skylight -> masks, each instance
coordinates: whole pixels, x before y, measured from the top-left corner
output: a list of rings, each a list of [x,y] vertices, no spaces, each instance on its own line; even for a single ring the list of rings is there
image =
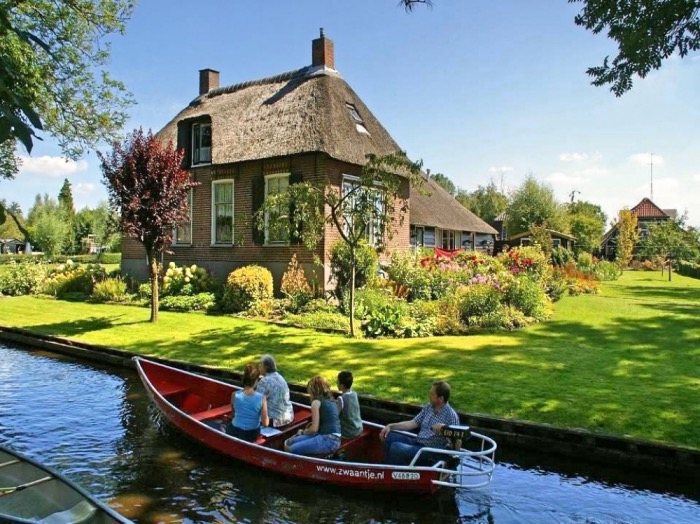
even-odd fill
[[[369,133],[365,126],[362,118],[354,105],[346,102],[346,106],[350,114],[356,125],[357,131],[362,133],[369,134]]]

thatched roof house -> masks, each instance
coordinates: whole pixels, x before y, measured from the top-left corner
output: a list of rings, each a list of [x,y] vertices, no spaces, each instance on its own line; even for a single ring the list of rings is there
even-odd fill
[[[411,240],[412,244],[430,247],[439,247],[445,249],[488,249],[493,246],[497,231],[464,206],[432,179],[426,178],[422,190],[411,188],[410,193],[410,212]]]
[[[196,264],[223,278],[234,268],[253,263],[263,265],[272,271],[277,287],[293,253],[309,274],[314,268],[319,288],[328,286],[330,270],[330,248],[340,237],[334,226],[328,225],[315,254],[269,227],[261,228],[252,218],[270,193],[285,191],[289,185],[303,181],[322,181],[341,188],[353,183],[361,173],[368,153],[380,156],[400,150],[398,145],[335,68],[333,42],[321,31],[320,37],[312,41],[312,62],[310,66],[269,77],[223,87],[219,85],[219,71],[204,69],[199,72],[199,94],[156,134],[159,139],[171,142],[185,151],[184,164],[199,185],[191,192],[190,221],[175,228],[174,243],[164,262]],[[439,204],[421,204],[419,199],[411,213],[434,228],[454,226],[455,231],[488,232],[468,211],[458,212]],[[124,239],[122,268],[132,275],[146,277],[143,248],[136,241]],[[409,221],[400,221],[398,206],[390,226],[395,233],[387,245],[389,251],[410,249]],[[402,199],[409,199],[408,181],[404,180],[400,191]],[[428,220],[426,216],[432,210],[446,215],[439,220]],[[313,267],[315,256],[322,261],[323,268]],[[377,232],[368,232],[371,239]]]

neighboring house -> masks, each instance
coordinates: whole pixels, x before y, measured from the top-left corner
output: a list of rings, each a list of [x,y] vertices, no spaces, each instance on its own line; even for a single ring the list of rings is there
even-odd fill
[[[545,230],[550,234],[552,241],[552,247],[562,247],[568,250],[573,250],[575,239],[575,237],[564,233],[549,229]],[[532,231],[526,231],[507,238],[503,243],[508,245],[509,247],[522,246],[528,246],[533,244],[532,235]]]
[[[497,231],[465,207],[433,180],[428,178],[421,189],[411,188],[410,193],[410,241],[412,246],[435,247],[447,250],[462,249],[492,251]]]
[[[268,228],[258,228],[252,218],[269,194],[285,191],[289,185],[303,181],[320,181],[341,188],[352,184],[361,173],[367,154],[385,155],[401,149],[335,68],[333,43],[321,30],[321,37],[312,41],[312,65],[270,77],[223,87],[219,87],[219,72],[209,69],[200,70],[198,96],[158,133],[158,138],[185,150],[185,163],[198,185],[190,194],[190,221],[176,227],[174,242],[163,262],[196,263],[222,279],[234,268],[255,263],[267,267],[273,273],[276,291],[293,253],[322,289],[329,285],[329,249],[340,238],[334,227],[329,224],[316,251],[312,253],[299,243],[278,235]],[[122,243],[122,269],[136,278],[146,278],[145,253],[141,244],[125,237]],[[398,209],[391,226],[396,232],[387,246],[389,250],[409,250],[409,224],[399,222]],[[404,180],[400,190],[403,199],[409,197],[408,180]],[[313,266],[315,254],[324,267]],[[273,214],[270,221],[282,218]]]
[[[645,197],[635,206],[630,211],[637,216],[637,227],[640,239],[644,238],[647,234],[650,225],[677,218],[677,209],[661,209],[648,198]],[[601,245],[601,252],[603,257],[610,260],[614,259],[616,255],[617,236],[619,232],[618,224],[614,224],[604,235]]]
[[[5,239],[0,239],[0,254],[14,254],[23,253],[25,246],[25,242],[14,238],[9,238]]]
[[[501,240],[507,238],[507,231],[505,225],[507,218],[507,213],[508,212],[504,211],[497,216],[494,220],[488,223],[498,232],[498,239]]]

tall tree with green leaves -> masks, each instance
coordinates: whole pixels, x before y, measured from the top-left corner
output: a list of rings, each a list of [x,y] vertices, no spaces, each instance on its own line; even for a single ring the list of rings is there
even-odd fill
[[[598,205],[583,201],[577,201],[566,205],[569,221],[571,234],[576,238],[575,243],[575,249],[576,253],[584,252],[591,253],[599,250],[607,218],[601,207]]]
[[[632,259],[633,252],[639,238],[639,232],[637,228],[638,220],[637,216],[628,209],[625,208],[619,211],[618,220],[618,233],[616,239],[616,260],[619,266],[621,272],[628,267]]]
[[[127,118],[126,109],[133,101],[123,84],[113,79],[107,70],[110,54],[110,37],[116,33],[122,33],[133,9],[134,0],[0,0],[0,142],[19,140],[30,153],[37,134],[43,130],[54,136],[58,141],[65,156],[73,160],[98,143],[114,139]]]
[[[28,214],[28,223],[32,232],[32,236],[37,248],[44,252],[47,256],[52,257],[63,253],[70,230],[65,218],[64,213],[57,201],[45,194],[43,200],[38,194],[38,198],[33,207]]]
[[[563,205],[556,200],[552,188],[548,185],[537,181],[531,173],[521,185],[512,194],[507,211],[507,219],[505,225],[509,236],[530,230],[531,225],[542,226],[565,233],[569,231],[568,219]]]
[[[700,244],[698,243],[697,232],[691,228],[686,228],[687,217],[684,215],[674,220],[668,220],[650,225],[647,229],[647,234],[640,242],[640,252],[646,256],[659,256],[671,261],[688,260],[696,260],[700,253]],[[671,282],[672,264],[669,264],[668,278]]]
[[[25,236],[22,230],[26,227],[21,206],[16,202],[9,203],[4,199],[0,199],[0,210],[6,210],[4,223],[0,221],[0,238],[12,238],[21,239]]]
[[[455,196],[457,193],[457,187],[451,179],[445,175],[441,173],[437,173],[435,174],[429,174],[430,178],[447,191],[450,195]]]
[[[302,182],[290,185],[285,192],[267,196],[256,217],[257,225],[263,229],[266,224],[265,216],[273,213],[280,218],[279,210],[291,210],[287,220],[268,221],[268,227],[274,227],[289,238],[299,238],[308,249],[314,251],[324,235],[326,226],[332,227],[350,251],[351,276],[349,290],[349,308],[350,334],[354,337],[355,284],[358,247],[371,236],[378,247],[384,247],[393,234],[392,223],[395,219],[402,224],[408,209],[408,192],[402,182],[405,178],[411,186],[422,190],[421,162],[412,162],[404,152],[399,151],[385,156],[368,155],[368,161],[363,167],[361,175],[356,182],[344,184],[340,187],[329,183]]]
[[[483,220],[487,222],[492,222],[508,208],[508,197],[499,190],[495,182],[491,180],[488,185],[484,186],[479,185],[476,190],[471,193],[461,189],[457,192],[456,199],[462,204]]]
[[[72,194],[71,185],[68,179],[64,179],[64,182],[58,194],[58,201],[60,209],[63,214],[68,227],[66,239],[64,244],[64,248],[67,253],[74,254],[78,253],[80,249],[80,244],[74,244],[73,225],[76,213]]]
[[[609,56],[605,58],[602,65],[588,69],[587,74],[593,78],[592,84],[596,86],[610,85],[610,89],[617,97],[632,89],[634,75],[644,77],[661,67],[663,61],[675,54],[683,58],[690,52],[700,49],[700,0],[569,0],[570,3],[583,3],[582,11],[574,18],[574,23],[596,34],[603,32],[618,46],[617,54],[611,61]],[[433,6],[433,0],[400,0],[399,4],[411,11],[419,5]]]
[[[189,220],[189,192],[197,183],[193,182],[189,173],[182,168],[183,150],[176,150],[172,143],[164,144],[157,140],[150,131],[145,133],[139,128],[127,136],[123,142],[115,142],[112,151],[106,154],[99,153],[104,183],[107,187],[110,205],[113,211],[119,215],[121,230],[127,236],[140,242],[144,247],[150,270],[150,280],[152,288],[150,322],[157,322],[159,303],[158,286],[159,262],[164,251],[172,244],[173,230],[176,225]]]

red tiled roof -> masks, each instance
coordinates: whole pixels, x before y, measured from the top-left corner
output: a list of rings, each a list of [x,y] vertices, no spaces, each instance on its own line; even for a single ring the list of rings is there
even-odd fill
[[[631,209],[631,212],[639,218],[667,218],[669,215],[660,208],[649,199],[645,197],[641,202]]]

